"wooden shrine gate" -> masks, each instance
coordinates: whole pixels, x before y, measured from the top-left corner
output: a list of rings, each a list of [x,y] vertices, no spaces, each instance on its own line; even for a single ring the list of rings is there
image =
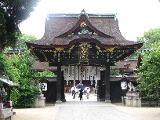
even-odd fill
[[[64,90],[64,73],[63,66],[88,66],[101,67],[105,69],[100,73],[101,78],[97,81],[98,87],[98,100],[102,100],[107,102],[111,102],[111,93],[110,88],[114,89],[110,84],[110,66],[113,66],[116,62],[120,60],[124,60],[125,58],[133,53],[137,50],[142,47],[143,43],[138,43],[133,41],[129,41],[124,38],[120,32],[118,24],[118,20],[114,14],[101,15],[93,14],[87,14],[84,10],[79,14],[49,14],[46,20],[45,31],[44,35],[41,39],[37,41],[27,42],[27,45],[31,52],[37,57],[40,62],[48,62],[50,66],[56,66],[57,68],[56,96],[56,101],[59,102],[65,101]]]

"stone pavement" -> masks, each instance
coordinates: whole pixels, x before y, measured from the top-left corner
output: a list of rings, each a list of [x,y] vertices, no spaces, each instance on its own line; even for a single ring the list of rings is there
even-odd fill
[[[69,101],[79,101],[81,100],[77,97],[79,96],[77,93],[74,100],[71,94],[72,93],[66,93],[65,96],[66,100]],[[97,101],[97,94],[91,94],[90,93],[89,98],[88,100],[85,94],[83,96],[83,101]]]
[[[14,109],[14,110],[16,113],[17,114],[12,117],[12,120],[63,120],[90,120],[127,120],[160,120],[160,108],[158,108],[152,107],[154,108],[148,107],[127,107],[115,104],[109,104],[101,102],[96,102],[96,95],[92,94],[91,93],[90,99],[86,99],[85,95],[83,101],[80,101],[77,96],[76,99],[72,99],[71,94],[66,94],[66,96],[67,102],[60,104],[55,104],[57,105],[50,104],[48,105],[44,108],[30,108],[18,109]]]
[[[86,99],[85,96],[83,96],[84,98],[81,102],[78,98],[78,96],[76,99],[72,99],[71,95],[70,94],[66,94],[66,98],[67,102],[55,105],[57,111],[56,113],[55,120],[139,120],[135,118],[134,117],[127,114],[116,109],[113,105],[109,103],[99,102],[96,101],[96,97],[93,93],[90,97],[90,99]]]

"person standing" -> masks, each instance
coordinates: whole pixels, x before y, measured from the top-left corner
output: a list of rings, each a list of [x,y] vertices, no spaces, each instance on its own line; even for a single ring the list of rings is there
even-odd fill
[[[127,81],[121,81],[121,85],[122,95],[122,102],[125,106],[125,100],[128,84],[127,86]]]
[[[73,99],[75,99],[76,89],[76,87],[74,85],[71,89],[71,94],[72,92]]]
[[[82,87],[79,91],[79,97],[81,101],[83,98],[83,90]]]
[[[90,92],[90,88],[88,86],[86,90],[86,96],[88,100],[89,98]]]

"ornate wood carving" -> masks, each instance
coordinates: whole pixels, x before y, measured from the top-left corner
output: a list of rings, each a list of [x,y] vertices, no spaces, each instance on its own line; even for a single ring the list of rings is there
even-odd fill
[[[86,43],[82,43],[78,46],[80,47],[79,53],[80,55],[79,59],[80,57],[80,62],[88,62],[89,60],[89,48],[91,47],[90,44]]]

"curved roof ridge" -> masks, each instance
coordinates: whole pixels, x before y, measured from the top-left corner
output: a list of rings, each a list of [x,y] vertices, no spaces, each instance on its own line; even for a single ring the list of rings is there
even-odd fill
[[[61,17],[59,18],[66,17],[74,17],[78,18],[80,14],[78,13],[72,13],[70,14],[66,13],[68,14],[62,13],[56,13],[52,14],[48,14],[47,16],[47,20],[48,19],[56,17]],[[88,13],[86,14],[90,17],[97,17],[95,18],[99,17],[102,18],[100,17],[109,18],[115,18],[116,16],[116,14],[106,13],[108,14],[94,14]]]
[[[78,28],[83,21],[87,24],[87,26],[97,33],[99,33],[100,36],[107,37],[114,37],[112,36],[107,34],[102,32],[103,31],[98,30],[95,26],[93,26],[89,19],[88,13],[87,15],[85,12],[83,14],[82,11],[77,22],[75,26],[72,27],[72,28],[65,32],[55,37],[65,37],[72,33],[73,32]]]

